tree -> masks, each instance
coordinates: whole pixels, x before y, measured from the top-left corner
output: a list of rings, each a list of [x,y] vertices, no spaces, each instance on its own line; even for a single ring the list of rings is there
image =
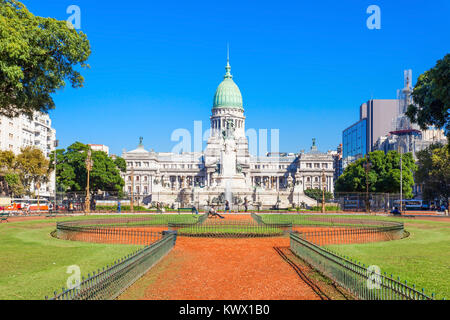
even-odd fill
[[[3,185],[2,192],[9,195],[16,196],[21,196],[25,194],[25,189],[16,168],[16,156],[12,151],[6,150],[4,151],[0,151],[0,179]]]
[[[120,157],[116,157],[114,160],[114,162],[121,172],[124,173],[126,172],[126,161],[124,159]]]
[[[316,188],[312,189],[305,189],[304,192],[307,196],[317,201],[321,202],[322,200],[323,193],[322,189]],[[333,194],[331,192],[325,191],[324,195],[325,199],[325,201],[327,201],[333,198]]]
[[[450,154],[448,148],[440,144],[433,144],[427,148],[418,152],[417,153],[418,163],[418,168],[415,174],[416,183],[422,184],[422,189],[423,197],[428,200],[440,199],[450,199]]]
[[[49,166],[50,162],[46,158],[43,153],[40,149],[33,147],[29,146],[21,149],[21,153],[16,157],[16,166],[21,180],[24,186],[28,191],[32,185],[36,189],[34,190],[39,190],[41,184],[48,181],[48,177],[51,170]],[[37,195],[39,198],[39,191]]]
[[[56,181],[60,188],[65,191],[73,192],[86,190],[87,178],[86,162],[88,145],[79,142],[75,142],[66,149],[68,150],[61,149],[57,150]],[[114,160],[104,152],[100,151],[92,151],[92,156],[93,166],[90,175],[90,191],[95,192],[100,190],[105,191],[113,191],[120,192],[124,185],[124,181],[120,174],[121,171],[126,170],[126,163],[122,158],[118,157]],[[52,153],[51,158],[52,166],[54,166],[54,156]]]
[[[14,197],[19,196],[23,196],[26,192],[19,175],[18,173],[6,173],[3,177],[9,189],[10,194]]]
[[[450,54],[447,54],[443,59],[439,60],[433,68],[420,75],[416,84],[413,90],[412,96],[414,104],[409,105],[406,114],[411,121],[418,124],[422,129],[426,129],[430,126],[434,126],[441,129],[444,128],[446,132],[447,138],[450,142],[450,117],[449,113],[450,101]]]
[[[35,16],[27,10],[23,4],[16,0],[0,0],[0,114],[10,117],[14,117],[24,113],[31,117],[34,111],[40,111],[45,112],[54,108],[55,104],[51,96],[56,90],[64,88],[68,79],[73,88],[83,87],[84,79],[76,67],[88,68],[86,62],[91,52],[89,42],[84,34],[68,27],[66,21],[59,21],[55,19]]]
[[[341,176],[337,180],[335,186],[336,192],[366,192],[367,181],[369,186],[369,192],[390,193],[399,193],[400,189],[400,154],[395,151],[390,151],[386,154],[382,151],[378,150],[370,153],[363,158],[359,159],[348,165]],[[402,154],[402,187],[405,197],[409,198],[413,197],[412,188],[414,184],[413,174],[417,168],[411,153]],[[367,180],[365,165],[368,161],[370,164],[370,168],[367,173]]]

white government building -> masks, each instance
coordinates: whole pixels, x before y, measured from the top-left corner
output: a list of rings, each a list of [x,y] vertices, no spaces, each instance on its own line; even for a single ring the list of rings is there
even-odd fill
[[[246,200],[250,208],[258,206],[262,208],[299,206],[303,203],[307,205],[316,205],[316,201],[306,196],[304,190],[310,188],[324,188],[333,193],[333,156],[329,153],[318,152],[314,139],[310,152],[269,154],[259,157],[249,154],[248,142],[245,132],[245,118],[241,92],[233,80],[230,72],[231,68],[227,60],[225,77],[215,92],[210,120],[211,134],[204,152],[184,152],[180,154],[148,151],[144,147],[141,139],[137,149],[121,154],[127,164],[127,171],[124,176],[125,182],[124,191],[130,194],[139,195],[139,199],[145,202],[159,202],[183,207],[193,205],[203,207],[224,199],[229,200],[232,208],[237,204],[242,204]]]

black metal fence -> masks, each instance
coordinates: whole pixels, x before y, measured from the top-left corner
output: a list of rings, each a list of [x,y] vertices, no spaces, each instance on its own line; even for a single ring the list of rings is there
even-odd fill
[[[148,245],[157,241],[161,238],[161,230],[168,230],[168,225],[170,221],[183,221],[193,223],[198,223],[198,221],[188,216],[167,216],[153,215],[155,216],[98,218],[57,222],[56,235],[59,239],[70,240],[103,243],[129,244],[142,245]]]
[[[264,225],[260,225],[253,221],[226,220],[218,218],[214,220],[208,220],[202,224],[199,224],[177,229],[179,236],[202,237],[231,237],[235,238],[244,237],[262,237],[279,236],[283,235],[283,231],[279,228]]]
[[[403,238],[404,230],[402,226],[396,226],[398,227],[374,228],[336,228],[332,230],[305,232],[295,230],[294,233],[298,234],[299,237],[320,246],[335,244],[346,244],[367,243],[381,241],[388,241]]]
[[[252,216],[262,220],[266,224],[278,224],[278,225],[291,223],[293,227],[340,227],[363,228],[381,228],[396,227],[403,228],[403,222],[382,220],[382,218],[374,218],[370,219],[362,217],[357,217],[334,215],[303,214],[297,214],[285,213],[276,215],[270,214],[262,214],[258,215],[254,214]]]
[[[258,237],[279,236],[283,234],[283,230],[276,227],[258,223],[252,220],[235,220],[225,217],[220,219],[220,216],[209,217],[208,213],[199,216],[197,223],[169,223],[168,225],[170,230],[177,230],[179,236],[200,237],[231,237],[235,238],[244,237]]]
[[[362,193],[358,192],[348,193],[338,193],[336,192],[333,199],[330,201],[339,207],[341,211],[356,212],[364,212],[368,211],[375,212],[380,212],[389,213],[395,206],[399,206],[400,194],[380,193]]]
[[[414,285],[411,287],[406,281],[402,283],[399,278],[395,279],[392,275],[382,274],[376,266],[367,266],[333,252],[314,243],[303,234],[290,233],[290,247],[293,252],[323,274],[345,288],[355,296],[360,299],[371,300],[429,300],[434,299],[434,293],[430,296],[425,294],[424,289],[420,290],[416,289]]]
[[[52,300],[97,300],[114,299],[138,279],[169,252],[175,244],[177,235],[176,231],[166,231],[161,233],[161,237],[156,241],[135,252],[115,261],[111,266],[107,265],[106,268],[102,268],[82,279],[80,283],[69,289],[62,288],[59,294],[56,290],[50,298],[47,296],[44,298]]]

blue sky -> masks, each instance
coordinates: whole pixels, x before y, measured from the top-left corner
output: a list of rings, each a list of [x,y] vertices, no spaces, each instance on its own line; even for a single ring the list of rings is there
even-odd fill
[[[137,146],[139,136],[143,136],[145,148],[169,152],[175,144],[170,138],[172,132],[179,127],[193,131],[193,120],[203,120],[204,131],[208,128],[213,95],[225,72],[227,41],[230,45],[232,73],[243,95],[247,128],[263,129],[280,128],[280,151],[293,152],[309,148],[314,136],[320,150],[334,149],[341,142],[342,130],[358,119],[359,105],[371,98],[396,99],[396,89],[403,87],[403,69],[413,69],[413,85],[419,74],[434,66],[435,62],[449,52],[450,34],[450,0],[419,1],[411,0],[381,1],[377,0],[317,1],[162,1],[23,0],[30,11],[37,15],[65,20],[70,16],[66,12],[68,5],[78,5],[81,10],[81,29],[89,38],[92,48],[89,70],[84,70],[85,86],[80,89],[65,88],[54,96],[57,108],[50,113],[62,148],[76,141],[109,145],[111,153],[121,154],[123,149],[131,150]],[[368,30],[366,8],[373,3],[381,8],[381,30]]]

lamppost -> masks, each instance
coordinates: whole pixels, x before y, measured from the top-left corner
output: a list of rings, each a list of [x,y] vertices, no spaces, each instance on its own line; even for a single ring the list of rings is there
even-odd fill
[[[134,208],[133,204],[134,200],[134,168],[132,165],[130,174],[131,180],[131,192],[130,207],[130,211],[133,212]]]
[[[402,212],[403,203],[402,198],[403,198],[402,193],[403,193],[402,186],[403,188],[402,183],[402,152],[400,148],[400,212]]]
[[[90,146],[87,152],[86,164],[87,176],[86,196],[85,203],[85,215],[89,214],[90,210],[90,193],[89,188],[90,182],[90,172],[92,168],[93,164],[92,157],[91,159],[92,153]]]
[[[370,161],[369,163],[369,155],[367,155],[366,158],[366,163],[363,165],[365,169],[366,191],[366,212],[369,213],[370,213],[370,209],[369,194],[369,182],[368,175],[372,165]]]
[[[322,213],[325,213],[325,186],[326,180],[325,171],[326,170],[322,169]]]
[[[56,183],[57,173],[56,169],[57,167],[57,159],[56,148],[58,147],[59,141],[60,140],[55,140],[54,143],[54,170],[55,174],[54,191],[54,209],[56,212],[57,206],[57,181]]]

